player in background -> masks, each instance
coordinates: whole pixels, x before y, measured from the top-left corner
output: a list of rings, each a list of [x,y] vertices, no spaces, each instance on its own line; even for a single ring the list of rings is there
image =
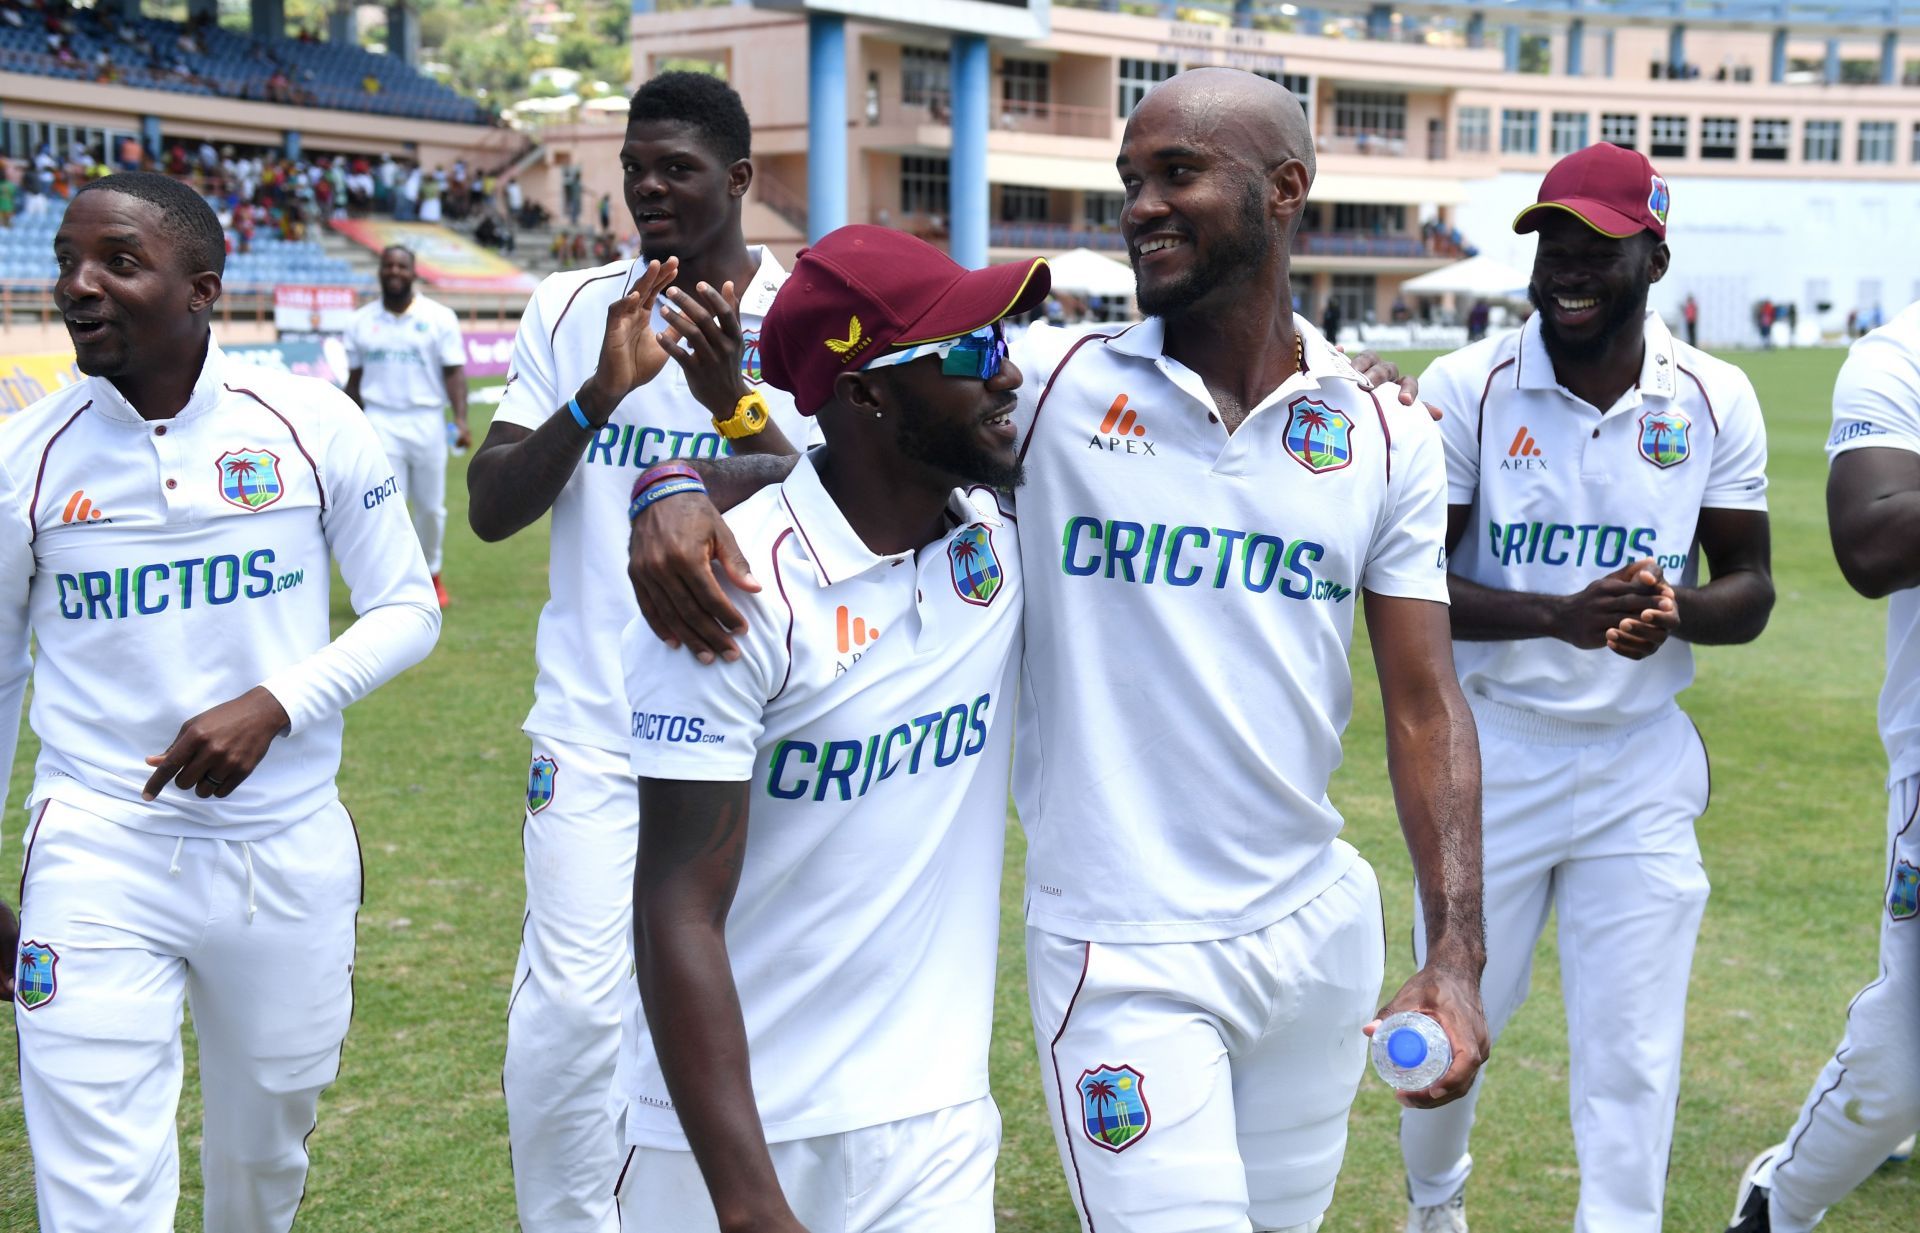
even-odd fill
[[[1445,478],[1439,434],[1427,416],[1380,398],[1308,323],[1291,313],[1288,252],[1312,183],[1314,150],[1302,108],[1283,87],[1237,69],[1186,71],[1151,91],[1130,118],[1117,165],[1127,201],[1122,221],[1148,321],[1126,329],[1042,333],[1055,347],[1025,349],[1018,424],[1028,481],[1019,502],[1021,542],[1029,586],[1016,795],[1028,836],[1029,985],[1043,1082],[1069,1187],[1087,1228],[1147,1233],[1238,1233],[1316,1228],[1331,1200],[1372,1019],[1402,1009],[1431,1013],[1449,1030],[1455,1061],[1434,1086],[1405,1099],[1435,1105],[1463,1093],[1483,1058],[1478,748],[1451,661],[1444,566]],[[1425,966],[1377,1013],[1383,951],[1377,885],[1369,865],[1337,837],[1342,821],[1326,794],[1351,704],[1350,647],[1354,609],[1363,594],[1387,719],[1389,767],[1432,941]],[[641,512],[632,564],[654,632],[723,654],[740,614],[701,578],[709,555],[728,563],[735,585],[752,578],[706,501],[675,495]],[[659,601],[680,594],[695,620]]]
[[[550,598],[538,620],[535,704],[523,727],[533,744],[525,817],[526,921],[509,1007],[504,1075],[519,1218],[526,1233],[610,1233],[618,1227],[612,1185],[624,1151],[609,1107],[622,1017],[636,1000],[631,967],[632,882],[636,827],[618,639],[637,609],[624,571],[631,485],[656,464],[744,449],[792,450],[785,433],[801,441],[802,424],[785,393],[761,386],[757,336],[762,316],[786,274],[770,252],[745,246],[739,211],[752,179],[749,120],[735,91],[707,74],[669,72],[636,91],[621,152],[625,203],[643,240],[643,259],[552,275],[538,287],[521,320],[503,401],[468,469],[471,526],[484,541],[503,540],[551,511]],[[655,303],[662,288],[680,311]]]
[[[211,1233],[274,1233],[290,1228],[304,1189],[318,1097],[334,1078],[351,1011],[355,921],[364,882],[352,823],[337,796],[343,708],[429,653],[441,621],[418,544],[397,504],[373,499],[394,481],[366,418],[328,383],[248,366],[224,355],[209,333],[210,310],[220,295],[224,237],[213,211],[186,185],[138,171],[105,177],[76,193],[55,236],[55,295],[85,377],[0,424],[0,766],[12,766],[31,635],[38,643],[31,722],[39,741],[17,937],[0,938],[17,960],[13,988],[24,1114],[34,1161],[40,1227],[48,1233],[160,1233],[172,1230],[179,1185],[175,1118],[182,1073],[181,1013],[191,1003],[200,1049],[205,1227]],[[347,583],[357,620],[329,641],[330,557]]]
[[[1741,1182],[1729,1233],[1805,1233],[1891,1154],[1912,1153],[1911,1136],[1920,1119],[1920,874],[1920,650],[1920,303],[1855,341],[1834,388],[1827,504],[1834,551],[1847,582],[1869,600],[1888,596],[1887,673],[1879,704],[1879,728],[1889,762],[1886,867],[1879,974],[1849,1005],[1842,1041],[1816,1080],[1786,1139],[1756,1155]]]
[[[445,495],[448,446],[443,409],[451,405],[457,449],[470,446],[464,348],[457,316],[443,305],[415,292],[415,257],[409,249],[395,245],[381,252],[379,274],[381,297],[355,311],[344,337],[349,366],[346,394],[365,409],[397,476],[397,497],[407,500],[432,578],[437,601],[443,609],[450,601],[441,577],[446,522]]]
[[[1677,340],[1646,306],[1648,288],[1667,271],[1667,186],[1641,154],[1600,143],[1559,161],[1513,229],[1539,233],[1529,295],[1537,311],[1518,334],[1476,344],[1435,361],[1422,379],[1423,394],[1442,407],[1448,474],[1448,543],[1455,661],[1478,727],[1483,775],[1487,964],[1481,991],[1495,1038],[1526,997],[1533,949],[1550,911],[1557,914],[1569,1034],[1571,1107],[1582,1192],[1573,1227],[1585,1233],[1660,1229],[1692,952],[1709,889],[1693,827],[1709,800],[1706,748],[1674,697],[1693,680],[1691,644],[1747,643],[1763,630],[1772,605],[1763,421],[1753,389],[1742,372]],[[1411,1233],[1466,1230],[1464,1199],[1476,1092],[1444,1109],[1403,1111],[1400,1142],[1409,1176]]]
[[[1015,532],[994,491],[1018,486],[1012,413],[1021,372],[1008,360],[997,322],[1044,301],[1050,278],[1039,259],[969,273],[924,241],[882,227],[837,229],[804,253],[766,319],[761,341],[769,378],[819,421],[826,443],[728,516],[751,562],[778,585],[764,593],[731,592],[751,614],[740,657],[711,669],[664,645],[636,618],[624,641],[635,773],[641,776],[635,950],[647,1024],[624,1040],[630,1163],[623,1172],[621,1211],[627,1230],[895,1233],[991,1233],[999,1123],[987,1082],[1006,795],[1024,593]]]

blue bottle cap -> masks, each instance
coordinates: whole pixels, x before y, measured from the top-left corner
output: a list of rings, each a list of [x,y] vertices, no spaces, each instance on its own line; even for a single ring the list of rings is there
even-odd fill
[[[1403,1069],[1413,1069],[1426,1061],[1429,1053],[1428,1045],[1422,1034],[1411,1028],[1403,1027],[1391,1032],[1387,1042],[1387,1053],[1393,1063]]]

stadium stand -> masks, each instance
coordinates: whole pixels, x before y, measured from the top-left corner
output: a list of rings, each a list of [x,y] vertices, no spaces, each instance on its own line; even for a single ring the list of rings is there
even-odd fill
[[[264,41],[209,25],[191,26],[144,17],[128,21],[91,9],[7,0],[0,4],[0,70],[81,81],[103,81],[174,93],[208,95],[458,123],[491,124],[494,117],[480,105],[388,56],[352,47],[295,37]]]

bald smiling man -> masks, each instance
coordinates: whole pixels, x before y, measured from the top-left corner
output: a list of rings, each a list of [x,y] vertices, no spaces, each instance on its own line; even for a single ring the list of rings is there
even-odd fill
[[[1239,70],[1201,69],[1179,75],[1151,91],[1130,119],[1116,166],[1127,197],[1122,221],[1146,322],[1081,331],[1030,330],[1013,352],[1025,378],[1013,418],[1026,475],[1014,533],[1027,564],[1023,686],[1015,749],[1015,797],[1028,838],[1027,913],[1031,1006],[1042,1080],[1069,1190],[1089,1233],[1240,1233],[1314,1230],[1331,1201],[1384,970],[1379,888],[1326,794],[1351,708],[1349,656],[1356,604],[1365,602],[1386,715],[1391,781],[1423,894],[1428,963],[1385,1007],[1427,1011],[1447,1027],[1456,1060],[1434,1086],[1403,1099],[1430,1108],[1465,1092],[1484,1057],[1478,741],[1452,667],[1444,560],[1446,489],[1438,427],[1389,386],[1377,391],[1291,307],[1288,255],[1313,179],[1313,150],[1301,106],[1284,87]],[[738,553],[701,497],[657,501],[636,523],[634,574],[697,596],[708,553],[733,563]],[[709,653],[739,618],[701,601],[716,623],[684,624],[642,592],[640,606],[656,630]],[[700,464],[710,480],[736,478],[749,460]],[[664,565],[688,542],[696,570]]]

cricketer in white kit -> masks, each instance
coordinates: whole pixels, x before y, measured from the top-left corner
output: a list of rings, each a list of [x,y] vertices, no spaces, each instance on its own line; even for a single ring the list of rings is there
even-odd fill
[[[1666,271],[1665,186],[1641,154],[1598,144],[1557,164],[1514,229],[1540,232],[1531,288],[1539,309],[1519,332],[1441,357],[1422,376],[1422,395],[1444,408],[1455,661],[1481,737],[1487,948],[1482,996],[1495,1037],[1527,997],[1533,948],[1550,912],[1557,914],[1570,1049],[1570,1106],[1581,1184],[1575,1228],[1586,1233],[1660,1229],[1691,958],[1709,889],[1693,827],[1709,800],[1704,742],[1673,699],[1694,677],[1690,642],[1747,642],[1762,629],[1773,598],[1768,572],[1764,422],[1752,386],[1740,370],[1678,341],[1645,305],[1646,288]],[[1442,1110],[1403,1110],[1400,1140],[1409,1178],[1410,1230],[1462,1230],[1475,1092]]]
[[[768,250],[747,248],[739,233],[739,202],[750,181],[744,110],[726,84],[702,74],[668,74],[642,87],[621,153],[630,212],[672,211],[671,230],[655,224],[641,230],[681,253],[664,265],[640,259],[551,275],[536,291],[520,322],[505,392],[486,440],[469,463],[470,520],[483,541],[505,538],[551,510],[549,600],[538,616],[535,701],[523,727],[533,743],[523,826],[527,896],[522,944],[509,1002],[503,1078],[520,1221],[528,1233],[612,1233],[618,1222],[612,1186],[624,1153],[613,1103],[620,1023],[633,999],[631,932],[636,823],[619,635],[639,611],[624,569],[631,488],[648,468],[677,459],[716,458],[734,449],[715,422],[721,401],[731,410],[739,391],[761,394],[776,428],[807,439],[788,396],[762,382],[758,343],[761,319],[786,273]],[[732,352],[702,351],[693,370],[669,359],[655,337],[672,323],[673,309],[654,305],[656,294],[678,274],[685,289],[708,288],[698,301],[676,288],[682,307],[732,321]],[[734,114],[739,156],[697,121]],[[713,313],[728,282],[737,287],[737,312]]]
[[[206,1229],[213,1233],[286,1231],[303,1194],[318,1097],[335,1075],[352,1008],[353,933],[364,880],[353,826],[336,793],[344,707],[430,652],[440,621],[418,544],[397,506],[378,500],[392,473],[362,413],[329,384],[234,362],[208,336],[208,310],[219,295],[220,229],[205,201],[169,178],[135,173],[100,179],[75,196],[56,235],[56,295],[87,377],[0,424],[0,767],[11,765],[31,636],[38,641],[31,723],[41,742],[31,793],[15,992],[22,1097],[45,1233],[157,1233],[172,1229],[179,1187],[175,1116],[182,1075],[181,1008],[191,1002],[200,1046]],[[329,564],[338,563],[358,617],[330,641]]]
[[[1855,342],[1834,389],[1828,494],[1829,521],[1835,554],[1848,582],[1866,598],[1888,597],[1887,674],[1879,704],[1879,728],[1889,762],[1886,860],[1878,974],[1849,1004],[1842,1041],[1815,1081],[1785,1141],[1758,1154],[1743,1180],[1730,1230],[1740,1233],[1807,1233],[1920,1126],[1920,823],[1920,615],[1920,386],[1920,310],[1918,303]]]
[[[414,254],[395,245],[382,251],[379,274],[382,297],[355,310],[343,338],[350,368],[345,393],[363,407],[395,471],[397,490],[389,497],[407,500],[440,603],[447,602],[439,580],[442,568],[446,519],[445,499],[448,444],[445,431],[446,410],[450,405],[459,449],[470,445],[464,347],[457,316],[447,307],[415,292]]]

